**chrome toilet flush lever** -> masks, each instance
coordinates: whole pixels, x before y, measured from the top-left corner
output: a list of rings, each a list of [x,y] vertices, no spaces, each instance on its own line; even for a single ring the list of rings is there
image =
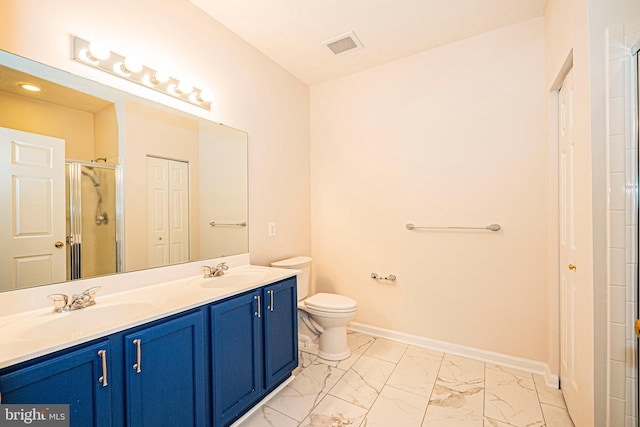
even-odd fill
[[[396,276],[393,274],[388,275],[390,276],[381,276],[376,273],[371,273],[371,278],[376,279],[383,280],[394,281],[396,280]]]
[[[68,296],[64,294],[52,294],[47,297],[54,302],[54,307],[53,311],[56,313],[60,313],[69,311],[73,311],[95,305],[95,298],[96,292],[102,287],[96,286],[87,289],[79,294],[73,294],[70,301]]]

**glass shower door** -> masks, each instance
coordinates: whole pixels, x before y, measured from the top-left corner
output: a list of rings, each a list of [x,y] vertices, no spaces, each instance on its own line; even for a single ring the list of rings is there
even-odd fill
[[[109,165],[100,165],[96,163],[67,162],[67,256],[67,280],[117,273],[116,204],[116,167]]]

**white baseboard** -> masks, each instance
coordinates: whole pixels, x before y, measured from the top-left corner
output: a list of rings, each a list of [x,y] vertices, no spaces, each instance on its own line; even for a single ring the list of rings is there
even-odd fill
[[[442,352],[466,357],[506,367],[518,369],[543,376],[548,387],[559,388],[559,379],[557,375],[552,373],[547,363],[489,351],[447,342],[404,333],[355,322],[353,322],[348,326],[351,331],[364,333],[370,335],[417,346]]]

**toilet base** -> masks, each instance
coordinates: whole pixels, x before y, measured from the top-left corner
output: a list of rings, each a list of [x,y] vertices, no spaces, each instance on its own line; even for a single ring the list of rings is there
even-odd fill
[[[345,352],[336,354],[332,353],[325,353],[320,350],[317,353],[318,357],[319,357],[325,360],[332,361],[339,361],[344,360],[350,357],[352,351],[348,350]]]
[[[323,359],[333,361],[339,361],[347,358],[352,354],[347,343],[347,330],[345,326],[326,327],[320,336],[319,343],[318,356]]]

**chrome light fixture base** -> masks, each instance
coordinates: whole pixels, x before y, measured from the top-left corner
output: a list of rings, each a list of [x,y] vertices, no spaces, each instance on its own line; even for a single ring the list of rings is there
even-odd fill
[[[88,41],[74,35],[72,39],[73,59],[76,61],[154,90],[210,111],[212,106],[212,91],[195,87],[184,80],[179,80],[159,70],[155,70],[146,66],[135,58],[123,56],[111,51],[103,44]]]

